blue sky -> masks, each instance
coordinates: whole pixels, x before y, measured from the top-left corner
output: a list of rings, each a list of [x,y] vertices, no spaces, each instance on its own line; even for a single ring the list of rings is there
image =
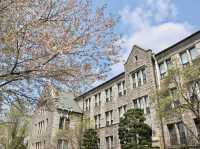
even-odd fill
[[[123,71],[123,64],[130,52],[132,45],[136,44],[146,49],[152,49],[155,53],[164,49],[185,37],[196,31],[200,29],[200,17],[199,12],[200,0],[95,0],[95,5],[99,6],[107,3],[107,9],[108,13],[111,13],[120,17],[121,19],[116,27],[116,31],[121,34],[124,42],[123,47],[122,62],[113,66],[112,70],[109,75],[109,78],[114,76],[119,73]]]

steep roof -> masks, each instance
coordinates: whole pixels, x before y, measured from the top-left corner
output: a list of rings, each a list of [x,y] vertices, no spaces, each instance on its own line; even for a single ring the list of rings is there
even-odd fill
[[[137,45],[133,45],[131,52],[130,52],[128,57],[125,63],[126,64],[129,60],[131,56],[135,49],[136,48],[141,50],[145,52],[152,51],[149,49],[147,50]]]
[[[162,57],[163,54],[170,52],[174,50],[181,44],[182,44],[188,40],[194,38],[195,40],[195,36],[197,39],[199,35],[200,37],[200,30],[187,37],[178,42],[163,50],[155,54],[156,57]],[[114,80],[115,80],[123,76],[124,74],[125,76],[125,72],[122,72],[122,73],[118,75],[103,83],[98,86],[95,87],[79,96],[75,99],[75,100],[81,97],[83,97],[88,94],[111,82]],[[132,49],[126,61],[127,64],[128,58],[129,60],[131,53],[135,50],[133,49],[137,48],[146,52],[151,51],[152,51],[151,49],[145,50],[147,49],[141,48],[141,47],[137,45],[133,45]]]
[[[75,100],[85,96],[86,95],[96,90],[97,89],[98,89],[110,83],[115,80],[119,79],[125,75],[125,72],[123,72],[119,74],[110,79],[99,85],[95,87],[90,90],[89,90],[86,92],[77,97],[76,98]]]
[[[178,47],[184,44],[188,44],[186,43],[189,42],[190,39],[194,40],[199,39],[200,35],[200,30],[199,30],[194,33],[190,35],[176,43],[161,51],[155,54],[155,56],[159,58],[160,57],[161,57],[167,53],[168,53],[177,49],[177,47]]]
[[[73,94],[74,93],[68,92],[59,92],[59,94],[57,98],[58,98],[57,108],[60,109],[66,110],[70,110],[77,113],[82,113],[82,111],[78,105],[75,101],[74,98],[75,98]]]

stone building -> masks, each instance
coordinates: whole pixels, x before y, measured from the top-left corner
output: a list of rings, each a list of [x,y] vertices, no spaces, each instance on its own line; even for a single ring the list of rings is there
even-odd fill
[[[120,149],[120,142],[118,138],[118,125],[120,117],[124,115],[123,114],[127,110],[131,108],[140,108],[144,109],[144,113],[146,117],[146,122],[152,127],[153,133],[153,139],[154,145],[159,146],[159,128],[155,114],[154,108],[151,108],[150,97],[152,93],[152,89],[156,87],[156,83],[154,71],[154,65],[152,56],[153,54],[151,50],[144,50],[138,46],[134,46],[124,66],[126,71],[122,73],[108,81],[76,98],[76,100],[82,108],[84,112],[84,115],[88,116],[93,122],[95,128],[97,128],[98,133],[100,140],[100,148],[104,149]]]
[[[133,48],[124,66],[124,72],[87,92],[75,99],[83,110],[84,114],[94,121],[93,125],[97,129],[100,140],[100,149],[120,149],[120,142],[118,138],[118,127],[119,119],[127,109],[134,108],[139,108],[144,109],[144,113],[146,118],[146,123],[151,126],[153,132],[152,135],[153,146],[163,147],[161,126],[156,115],[154,104],[150,102],[150,98],[152,95],[154,90],[159,87],[164,76],[167,75],[167,70],[171,65],[175,64],[174,61],[181,67],[190,63],[200,54],[200,31],[193,34],[158,53],[153,53],[152,50],[146,50],[136,45]],[[185,144],[187,137],[187,133],[180,119],[171,118],[171,120],[165,121],[163,125],[165,143],[167,147],[178,145]],[[188,112],[184,114],[182,121],[183,120],[190,125],[196,133],[196,128],[194,120],[194,116]],[[176,141],[174,145],[174,140]]]
[[[163,79],[167,74],[167,71],[173,66],[178,67],[176,68],[184,69],[185,66],[192,64],[195,59],[200,55],[200,31],[199,31],[195,33],[182,40],[166,49],[156,54],[155,55],[155,63],[156,69],[155,69],[157,81],[158,89],[162,83]],[[164,125],[163,130],[164,128],[165,143],[167,147],[171,146],[177,148],[177,146],[184,145],[184,144],[191,145],[195,145],[195,140],[193,143],[194,135],[198,136],[197,134],[197,130],[200,125],[200,123],[196,121],[195,122],[195,117],[193,113],[189,111],[185,112],[184,112],[180,115],[174,114],[167,116],[170,118],[164,119]],[[170,89],[170,93],[173,97],[175,102],[171,105],[173,109],[174,108],[180,103],[184,103],[184,100],[179,98],[176,94],[177,90],[177,88],[172,85],[171,85]],[[193,135],[192,136],[190,131],[192,131]],[[199,91],[200,87],[197,87]]]
[[[47,86],[43,91],[42,95],[39,100],[39,102],[33,115],[32,118],[30,129],[28,145],[28,149],[56,149],[56,148],[60,149],[77,148],[76,145],[78,145],[79,141],[77,136],[75,136],[76,127],[78,127],[80,120],[81,122],[82,116],[82,111],[74,100],[74,97],[72,93],[59,92],[53,88],[49,86]],[[69,133],[65,133],[66,135],[61,134],[66,131],[69,130],[73,132]]]
[[[71,103],[73,103],[73,113],[77,116],[75,120],[79,121],[77,117],[81,118],[82,114],[90,119],[90,126],[96,128],[98,133],[100,149],[120,149],[120,142],[118,136],[118,125],[120,117],[129,109],[134,108],[143,108],[146,119],[146,123],[152,128],[152,136],[153,146],[162,148],[165,143],[167,147],[185,144],[187,140],[187,132],[182,123],[182,120],[189,124],[189,125],[196,134],[197,131],[196,124],[194,120],[195,117],[189,112],[185,112],[182,119],[176,118],[172,118],[166,121],[166,119],[161,126],[156,114],[154,104],[150,98],[153,94],[153,91],[160,87],[162,80],[167,74],[168,69],[175,63],[182,67],[193,62],[191,61],[196,58],[200,53],[200,31],[195,33],[167,48],[158,53],[153,53],[152,50],[147,50],[135,45],[132,50],[124,66],[124,72],[118,75],[96,87],[75,98],[70,98]],[[53,134],[55,134],[55,130],[59,128],[59,118],[61,117],[58,108],[54,108],[54,111],[46,113],[44,117],[41,112],[37,112],[33,117],[34,121],[32,129],[34,128],[31,141],[32,148],[37,149],[43,149],[37,147],[38,142],[45,144],[49,141],[49,143],[53,142]],[[39,140],[42,136],[40,131],[41,127],[47,127],[46,141],[44,138]],[[66,100],[64,104],[68,105],[68,95],[61,99]],[[61,108],[64,112],[66,109],[66,116],[69,112],[69,108]],[[48,124],[38,124],[41,123],[46,122],[47,116],[49,120]],[[164,144],[162,134],[164,137],[165,142]],[[164,133],[161,133],[163,129]],[[58,139],[56,143],[59,143]],[[65,148],[57,148],[61,149]]]

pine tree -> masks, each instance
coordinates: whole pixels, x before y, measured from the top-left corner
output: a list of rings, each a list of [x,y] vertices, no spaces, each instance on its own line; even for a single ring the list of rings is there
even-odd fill
[[[143,112],[143,110],[139,109],[129,109],[120,120],[118,131],[120,142],[122,149],[147,149],[151,148],[151,139],[152,133],[151,129],[148,125],[143,122],[145,122],[145,118]]]
[[[98,139],[96,130],[94,129],[90,129],[92,128],[88,129],[84,132],[83,141],[82,149],[99,149],[98,143]]]

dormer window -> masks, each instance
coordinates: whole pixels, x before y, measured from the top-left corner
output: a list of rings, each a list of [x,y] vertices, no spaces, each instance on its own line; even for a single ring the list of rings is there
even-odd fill
[[[198,55],[198,52],[196,48],[193,48],[189,49],[190,56],[192,60],[196,59]]]
[[[189,64],[189,58],[187,52],[188,51],[185,51],[181,53],[180,52],[180,56],[182,64],[185,65]]]
[[[180,56],[181,62],[183,65],[184,66],[189,65],[187,64],[192,63],[192,60],[196,59],[198,57],[199,53],[198,54],[198,49],[194,47],[191,48],[184,51],[179,54]]]
[[[167,69],[164,63],[165,62],[163,62],[159,64],[159,68],[160,74],[161,79],[165,77],[166,75]]]
[[[163,79],[167,74],[167,72],[170,68],[171,70],[172,65],[171,58],[169,58],[163,61],[158,64],[159,66],[159,70],[161,79]]]

